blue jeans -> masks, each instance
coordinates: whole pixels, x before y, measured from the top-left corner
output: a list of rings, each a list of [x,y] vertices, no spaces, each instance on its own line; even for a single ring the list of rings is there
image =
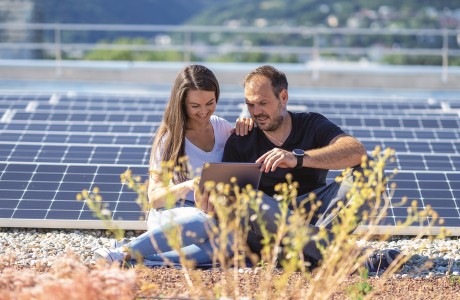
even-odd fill
[[[159,209],[150,211],[148,219],[148,231],[137,238],[124,246],[130,249],[134,259],[139,254],[147,260],[156,261],[163,261],[165,257],[170,261],[176,263],[180,263],[180,257],[178,252],[172,249],[169,245],[164,232],[173,226],[181,226],[182,251],[187,259],[194,260],[197,265],[212,263],[213,251],[213,247],[209,238],[208,231],[214,226],[216,226],[216,220],[196,207],[194,201],[177,201],[175,208],[167,209]],[[228,249],[230,252],[230,245]]]
[[[316,199],[320,199],[323,203],[313,217],[309,226],[311,236],[317,234],[321,227],[328,229],[329,241],[333,239],[333,234],[329,231],[332,226],[332,221],[338,216],[338,201],[346,201],[346,195],[353,185],[353,170],[362,171],[361,167],[355,167],[344,179],[341,183],[333,182],[327,185],[312,191],[316,196]],[[265,225],[267,230],[271,233],[277,233],[278,227],[274,220],[277,220],[277,216],[281,215],[278,203],[274,198],[264,194],[262,199],[262,203],[268,206],[268,210],[263,210],[262,220]],[[261,241],[263,236],[259,225],[257,221],[250,222],[251,229],[249,230],[247,242],[252,252],[256,253],[260,253],[262,246]],[[303,250],[304,257],[314,265],[322,258],[321,253],[316,244],[317,242],[312,240],[306,244]],[[299,203],[310,195],[306,194],[297,197],[297,203]],[[308,202],[305,207],[307,212],[311,210],[310,208],[311,202]],[[361,214],[365,207],[362,207],[358,214],[358,219],[362,218]],[[325,241],[319,241],[323,246],[327,246]],[[287,217],[291,216],[291,211],[289,211]],[[253,210],[251,214],[255,213]]]

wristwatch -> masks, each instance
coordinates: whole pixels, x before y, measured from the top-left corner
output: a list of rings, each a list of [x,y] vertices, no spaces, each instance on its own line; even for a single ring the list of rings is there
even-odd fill
[[[303,167],[303,158],[305,154],[304,150],[300,149],[294,149],[292,152],[297,159],[297,166],[296,164],[295,169],[299,169]]]

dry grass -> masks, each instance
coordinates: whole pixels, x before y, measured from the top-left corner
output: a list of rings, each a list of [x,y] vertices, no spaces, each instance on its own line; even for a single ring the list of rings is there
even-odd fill
[[[216,242],[214,246],[214,262],[220,265],[220,271],[202,271],[193,269],[194,262],[186,259],[184,254],[181,259],[182,270],[137,268],[137,287],[136,296],[210,298],[228,297],[232,298],[247,297],[257,299],[329,299],[348,295],[354,299],[359,299],[371,294],[378,295],[377,291],[383,290],[387,283],[400,284],[391,277],[404,262],[404,259],[394,262],[388,270],[375,282],[378,289],[371,287],[367,278],[352,275],[361,269],[366,256],[357,246],[357,241],[367,241],[374,237],[373,229],[385,215],[391,196],[385,192],[390,177],[386,176],[384,169],[386,162],[393,159],[394,152],[390,149],[382,151],[377,147],[373,154],[373,160],[363,159],[364,174],[356,174],[351,190],[347,197],[347,204],[339,203],[341,209],[332,228],[334,238],[330,241],[324,229],[315,235],[308,231],[308,226],[315,210],[320,206],[314,196],[303,201],[312,201],[312,211],[306,211],[300,203],[296,203],[297,190],[296,183],[289,182],[276,186],[280,214],[275,221],[279,230],[275,233],[270,233],[263,222],[264,206],[261,200],[261,194],[249,188],[241,190],[231,185],[217,184],[208,184],[207,189],[219,220],[217,225],[209,228],[210,239]],[[260,258],[250,254],[245,242],[247,236],[249,219],[258,223],[263,233],[263,247]],[[313,273],[308,270],[309,262],[304,258],[302,249],[307,242],[316,241],[322,252],[324,260]],[[146,185],[128,171],[122,175],[122,181],[138,192],[140,205],[146,209]],[[91,192],[85,191],[78,198],[93,203],[97,214],[106,220],[110,219],[107,211],[99,204],[102,199],[97,195],[98,189]],[[408,211],[409,218],[401,227],[410,225],[414,221],[429,217],[436,219],[436,213],[429,208],[421,211],[412,205]],[[364,220],[369,226],[369,231],[361,234],[350,234],[358,223],[357,212],[364,205],[370,207],[364,215]],[[171,248],[181,253],[182,244],[178,237],[177,231],[182,229],[177,227],[166,234]],[[164,177],[163,184],[168,187],[171,176],[171,164],[165,164],[165,170],[160,175]],[[245,255],[249,255],[253,265],[263,265],[259,269],[246,269]],[[232,236],[232,249],[235,255],[230,258],[225,247]],[[284,258],[282,271],[276,268],[280,255]],[[288,214],[289,204],[295,208],[289,218]],[[391,235],[380,235],[383,241]],[[326,241],[325,245],[319,245],[318,240]],[[345,180],[345,176],[336,179],[340,181]],[[358,283],[350,284],[357,277]]]
[[[199,281],[199,286],[205,285],[193,295],[180,270],[165,268],[151,269],[143,266],[132,269],[121,269],[115,266],[89,266],[79,262],[78,258],[73,256],[66,256],[59,260],[50,268],[34,269],[16,269],[9,267],[4,259],[0,268],[0,299],[51,299],[55,300],[84,299],[215,299],[220,297],[218,288],[223,276],[222,272],[218,270],[190,270],[191,276]],[[406,279],[373,277],[364,279],[358,275],[351,275],[340,282],[328,283],[335,286],[334,291],[328,299],[361,299],[353,296],[349,293],[350,288],[364,281],[373,288],[366,298],[373,299],[457,299],[460,292],[460,284],[457,279],[446,277],[426,279]],[[265,277],[264,270],[258,269],[238,271],[238,283],[228,282],[233,286],[237,284],[240,292],[239,296],[232,294],[228,298],[243,298],[264,299],[259,296],[262,283]],[[274,288],[271,299],[306,299],[302,296],[312,286],[301,273],[291,273],[289,280],[290,289],[282,295],[277,295]],[[283,271],[278,269],[273,271],[272,275],[275,280],[283,275]]]

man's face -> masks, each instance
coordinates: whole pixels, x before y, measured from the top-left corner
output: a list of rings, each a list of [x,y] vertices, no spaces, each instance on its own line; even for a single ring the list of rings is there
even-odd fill
[[[276,131],[281,126],[284,119],[287,114],[286,108],[287,98],[287,93],[286,89],[281,92],[279,97],[275,96],[270,81],[265,76],[255,75],[250,81],[245,84],[245,89],[244,91],[246,104],[249,112],[254,121],[261,130],[268,131]]]

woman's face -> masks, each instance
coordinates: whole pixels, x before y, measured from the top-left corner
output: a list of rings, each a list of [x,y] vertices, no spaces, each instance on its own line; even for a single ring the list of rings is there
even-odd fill
[[[211,91],[193,90],[189,90],[186,97],[185,101],[186,111],[189,121],[195,121],[199,123],[207,124],[211,116],[215,111],[217,102],[216,101],[215,92]]]

